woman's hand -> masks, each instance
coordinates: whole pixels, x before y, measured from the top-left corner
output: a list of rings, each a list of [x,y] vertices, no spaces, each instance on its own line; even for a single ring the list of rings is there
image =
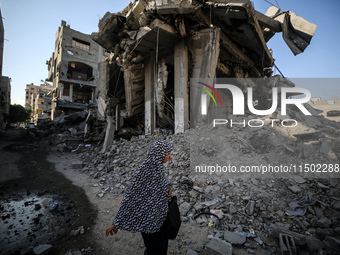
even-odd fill
[[[170,198],[172,194],[172,191],[169,187],[168,190],[168,194]]]
[[[112,225],[106,229],[106,236],[108,237],[110,233],[112,237],[114,232],[115,235],[118,231],[118,227],[117,229],[114,225]]]

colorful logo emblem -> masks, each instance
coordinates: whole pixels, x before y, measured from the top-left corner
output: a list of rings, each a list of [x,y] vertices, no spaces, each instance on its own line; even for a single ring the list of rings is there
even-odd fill
[[[218,98],[221,105],[222,107],[222,102],[220,97],[216,90],[211,86],[207,84],[201,82],[197,82],[197,83],[205,86],[211,90],[217,97]],[[199,89],[201,89],[201,90],[206,92],[211,97],[215,104],[216,107],[217,105],[216,101],[213,95],[206,89],[200,87],[196,87]]]

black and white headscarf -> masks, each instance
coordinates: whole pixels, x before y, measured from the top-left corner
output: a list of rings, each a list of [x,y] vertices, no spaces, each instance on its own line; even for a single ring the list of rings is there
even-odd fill
[[[158,231],[164,223],[168,209],[168,185],[165,176],[163,164],[164,158],[172,151],[173,147],[170,143],[164,140],[159,140],[154,144],[145,160],[137,170],[131,185],[127,191],[120,206],[120,208],[113,223],[117,228],[135,232],[154,233]]]

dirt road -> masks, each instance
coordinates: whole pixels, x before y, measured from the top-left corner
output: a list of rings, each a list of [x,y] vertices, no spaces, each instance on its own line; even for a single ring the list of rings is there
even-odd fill
[[[120,203],[123,198],[124,193],[119,194],[108,192],[103,196],[99,196],[106,187],[105,183],[101,184],[100,180],[91,178],[88,174],[83,173],[81,168],[75,170],[71,164],[81,161],[77,154],[69,152],[53,152],[47,141],[40,137],[35,137],[32,133],[28,137],[25,130],[10,130],[0,135],[0,205],[1,213],[0,222],[1,226],[0,237],[0,244],[1,254],[32,254],[33,248],[41,244],[53,245],[49,255],[64,255],[71,250],[79,250],[82,254],[107,255],[117,254],[136,255],[144,254],[144,245],[140,233],[134,233],[126,231],[119,231],[117,235],[106,237],[105,230],[111,223],[119,208]],[[183,241],[190,242],[191,249],[200,250],[206,242],[207,233],[203,230],[183,222],[180,229],[179,238],[175,240],[170,240],[168,254],[185,254],[187,250],[186,245]],[[51,211],[50,206],[53,202],[58,204],[57,209]]]
[[[33,248],[40,244],[49,244],[53,246],[50,254],[60,254],[65,255],[69,249],[92,249],[96,247],[91,237],[91,227],[98,212],[89,201],[82,188],[75,185],[55,168],[55,164],[47,160],[48,152],[46,144],[42,143],[40,138],[32,134],[28,135],[25,130],[11,130],[1,133],[0,139],[0,199],[1,219],[0,244],[1,254],[30,254]],[[81,230],[85,234],[78,234]],[[56,207],[51,207],[53,202]]]

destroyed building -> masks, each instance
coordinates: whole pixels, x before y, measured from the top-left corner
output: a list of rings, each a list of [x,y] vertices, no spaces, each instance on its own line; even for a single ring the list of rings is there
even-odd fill
[[[63,112],[67,114],[72,112],[86,109],[88,105],[94,102],[97,85],[99,77],[98,64],[104,60],[105,50],[90,38],[90,36],[72,29],[67,25],[65,21],[61,21],[61,26],[57,29],[55,44],[55,50],[47,63],[49,72],[47,81],[53,82],[52,101],[52,107],[51,118],[52,120]]]
[[[157,128],[171,129],[175,133],[183,132],[190,127],[189,118],[190,108],[196,108],[195,102],[190,102],[190,79],[197,78],[208,84],[214,84],[214,78],[263,78],[272,76],[274,63],[271,49],[267,48],[267,43],[274,34],[281,32],[284,40],[295,55],[304,51],[313,37],[316,26],[289,11],[283,12],[278,8],[271,6],[265,15],[255,10],[251,2],[247,0],[232,1],[174,0],[153,1],[149,0],[140,0],[132,3],[119,13],[108,13],[98,22],[99,31],[91,34],[91,38],[107,50],[111,54],[100,66],[100,72],[103,76],[98,85],[98,117],[103,120],[107,119],[111,127],[122,134],[132,127],[138,133],[153,134]],[[278,86],[269,83],[267,90],[271,91],[271,86]],[[247,84],[241,85],[243,90]],[[295,85],[285,82],[289,86]]]
[[[3,118],[4,122],[0,121],[0,128],[2,128],[6,126],[5,121],[8,117],[10,112],[11,94],[11,78],[10,78],[6,76],[1,76],[1,87],[0,92],[2,99],[0,102],[0,106],[1,118]]]
[[[50,121],[51,119],[51,94],[40,91],[36,96],[33,110],[33,114],[32,118],[34,123],[38,124],[43,122]]]
[[[51,120],[51,91],[53,90],[53,86],[45,82],[44,84],[40,84],[39,86],[32,84],[34,83],[28,84],[26,85],[25,94],[26,92],[25,102],[25,106],[28,105],[31,107],[31,117],[30,121],[36,123],[34,124],[38,124],[46,120],[47,121]]]

